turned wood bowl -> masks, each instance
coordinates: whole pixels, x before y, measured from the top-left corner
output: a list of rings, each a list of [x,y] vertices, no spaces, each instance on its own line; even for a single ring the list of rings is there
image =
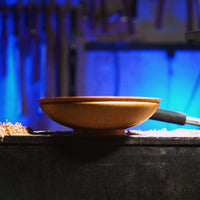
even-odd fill
[[[97,135],[122,135],[125,133],[125,129],[135,126],[143,122],[152,116],[157,110],[159,106],[161,99],[156,98],[138,97],[53,97],[49,98],[38,99],[40,106],[43,112],[50,118],[54,121],[58,123],[71,128],[74,129],[74,134]]]

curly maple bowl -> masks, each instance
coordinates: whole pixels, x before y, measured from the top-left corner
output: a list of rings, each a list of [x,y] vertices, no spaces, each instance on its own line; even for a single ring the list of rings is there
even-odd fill
[[[156,98],[136,97],[53,97],[49,98],[38,99],[40,106],[43,112],[50,118],[56,122],[63,125],[74,129],[74,134],[97,135],[122,135],[125,133],[125,129],[135,126],[143,122],[152,116],[157,110],[159,106],[160,99]]]

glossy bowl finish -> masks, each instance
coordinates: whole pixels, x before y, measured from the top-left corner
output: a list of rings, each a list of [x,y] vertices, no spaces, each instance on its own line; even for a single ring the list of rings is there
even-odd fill
[[[143,102],[149,102],[158,103],[162,100],[158,98],[144,97],[140,97],[122,96],[71,96],[69,97],[56,97],[42,98],[38,100],[41,103],[56,103],[66,102],[64,103],[71,102],[82,102],[103,101],[118,101]]]
[[[120,135],[124,134],[124,130],[130,127],[135,126],[145,121],[155,113],[159,106],[160,99],[155,98],[125,97],[86,97],[59,97],[57,98],[53,98],[39,99],[41,109],[46,115],[56,122],[63,125],[74,129],[76,134],[89,134],[112,135]]]

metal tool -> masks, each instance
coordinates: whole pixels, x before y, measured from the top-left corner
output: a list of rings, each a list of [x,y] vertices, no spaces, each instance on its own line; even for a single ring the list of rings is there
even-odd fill
[[[196,125],[200,126],[200,118],[190,117],[188,116],[184,113],[180,112],[176,112],[162,109],[158,109],[154,115],[153,116],[152,115],[150,119],[161,121],[169,122],[171,123],[183,125],[188,124]]]

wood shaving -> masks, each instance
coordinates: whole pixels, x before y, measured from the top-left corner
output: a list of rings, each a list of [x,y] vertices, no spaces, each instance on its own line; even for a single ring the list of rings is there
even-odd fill
[[[148,130],[144,131],[138,130],[128,130],[126,133],[127,135],[135,137],[153,137],[200,137],[200,130],[192,129],[183,129],[181,128],[173,130],[170,131],[165,128],[164,129],[158,130]]]
[[[15,124],[9,123],[11,122],[1,123],[0,121],[0,137],[2,141],[6,135],[11,135],[9,136],[16,135],[29,135],[29,133],[27,127],[21,125],[21,123],[16,122]]]

